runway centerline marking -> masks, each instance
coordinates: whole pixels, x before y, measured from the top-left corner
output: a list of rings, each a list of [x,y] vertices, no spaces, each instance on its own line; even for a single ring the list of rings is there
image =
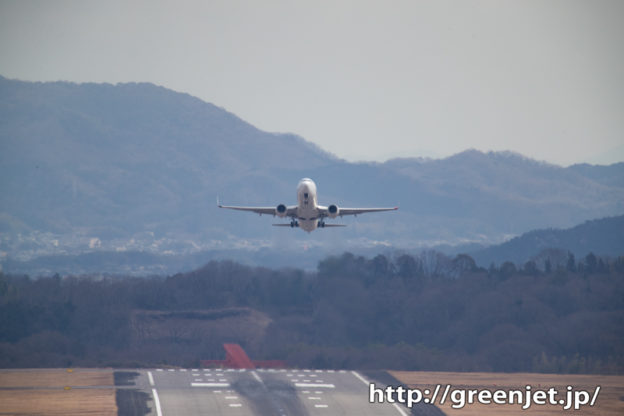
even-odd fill
[[[150,385],[150,386],[154,387],[155,385],[152,373],[150,372],[152,371],[148,371],[148,377]]]
[[[335,388],[335,384],[329,384],[309,383],[295,383],[296,388],[297,387],[314,388]]]

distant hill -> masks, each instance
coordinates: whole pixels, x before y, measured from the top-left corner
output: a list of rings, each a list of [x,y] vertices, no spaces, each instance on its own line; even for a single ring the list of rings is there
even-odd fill
[[[2,174],[4,227],[8,225],[24,230],[37,230],[64,233],[70,228],[95,229],[90,235],[109,237],[170,228],[181,232],[196,231],[197,227],[212,228],[206,221],[206,209],[213,206],[217,191],[231,187],[251,200],[264,197],[263,192],[281,178],[272,174],[268,180],[266,168],[293,169],[306,165],[310,169],[322,168],[336,158],[294,135],[264,133],[226,111],[192,97],[149,84],[109,84],[31,83],[0,79],[0,135],[1,139],[0,170]]]
[[[540,255],[546,249],[561,249],[564,253],[570,251],[578,260],[591,252],[597,255],[615,257],[624,255],[624,216],[619,216],[589,221],[568,229],[545,229],[531,231],[502,244],[493,246],[470,253],[477,263],[485,268],[493,262],[499,265],[505,261],[511,261],[521,265],[527,261]]]
[[[536,161],[511,152],[480,152],[472,149],[444,159],[396,159],[383,163],[347,163],[298,136],[263,132],[223,109],[190,96],[150,84],[76,84],[64,82],[38,83],[16,81],[0,77],[0,261],[30,259],[45,255],[74,255],[96,251],[132,251],[165,254],[187,254],[210,250],[273,249],[293,253],[294,258],[308,248],[339,252],[357,247],[397,247],[408,248],[469,243],[494,244],[533,229],[551,227],[566,228],[590,219],[624,214],[624,163],[607,166],[576,165],[567,168]],[[336,221],[349,225],[344,229],[321,230],[311,234],[270,226],[279,219],[217,209],[215,197],[229,204],[270,205],[295,203],[295,185],[301,177],[311,177],[317,182],[320,203],[347,206],[401,205],[398,212],[360,216]]]

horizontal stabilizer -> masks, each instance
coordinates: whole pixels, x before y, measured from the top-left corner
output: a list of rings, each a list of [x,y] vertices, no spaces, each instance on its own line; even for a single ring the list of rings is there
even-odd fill
[[[344,224],[325,224],[325,225],[321,227],[317,227],[320,229],[320,228],[337,227],[346,227],[346,225]],[[280,227],[293,227],[288,223],[285,223],[281,224],[272,224],[273,226]]]

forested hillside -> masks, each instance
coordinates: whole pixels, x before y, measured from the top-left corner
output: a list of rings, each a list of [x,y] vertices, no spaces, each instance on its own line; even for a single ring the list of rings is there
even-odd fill
[[[512,261],[517,264],[522,264],[531,259],[537,262],[539,267],[543,269],[547,257],[553,266],[558,263],[563,264],[567,263],[568,252],[580,257],[590,252],[608,256],[617,256],[624,251],[624,215],[619,216],[592,220],[568,229],[553,229],[553,228],[530,231],[501,244],[470,252],[478,264],[486,266],[493,262],[499,264],[506,260]]]
[[[212,262],[193,272],[165,277],[143,278],[48,277],[33,280],[25,276],[0,275],[0,367],[199,365],[199,359],[222,358],[222,342],[238,342],[256,359],[285,359],[293,367],[346,368],[620,373],[624,372],[624,257],[604,260],[591,253],[578,260],[571,254],[565,264],[540,272],[532,261],[519,268],[510,262],[487,269],[478,268],[472,258],[464,254],[451,259],[432,251],[417,257],[408,256],[363,258],[348,253],[320,261],[317,272],[307,274],[299,270],[252,268],[231,262]]]

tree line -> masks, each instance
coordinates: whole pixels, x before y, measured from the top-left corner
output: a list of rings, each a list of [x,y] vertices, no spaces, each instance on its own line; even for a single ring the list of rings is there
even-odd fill
[[[228,261],[214,261],[192,272],[163,277],[105,277],[99,276],[31,278],[27,276],[0,274],[0,367],[117,366],[198,365],[200,359],[223,358],[222,342],[239,342],[254,359],[280,359],[295,367],[471,371],[523,371],[577,373],[622,373],[624,369],[624,258],[602,258],[591,253],[578,261],[571,253],[555,261],[546,255],[519,266],[509,262],[481,269],[468,254],[449,257],[431,250],[418,255],[400,254],[367,258],[347,253],[322,260],[313,274],[302,270],[255,268]],[[180,328],[195,319],[216,322],[227,316],[253,316],[249,310],[269,318],[255,337],[248,336],[251,317],[240,327],[209,326],[206,333],[192,335],[196,327]],[[165,320],[174,319],[168,328]]]

